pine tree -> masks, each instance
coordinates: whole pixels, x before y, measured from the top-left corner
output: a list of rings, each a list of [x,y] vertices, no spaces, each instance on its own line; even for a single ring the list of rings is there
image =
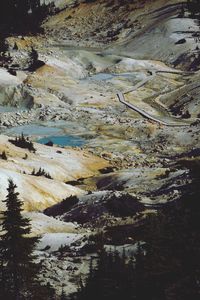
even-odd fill
[[[124,299],[129,300],[135,300],[135,293],[134,289],[135,287],[134,272],[134,268],[130,261],[129,265],[126,261],[125,257],[121,257],[116,250],[114,254],[111,252],[107,254],[105,250],[101,250],[96,266],[95,268],[91,260],[89,274],[86,280],[85,284],[79,284],[79,290],[75,298],[77,300],[94,300],[92,299],[101,300],[109,300],[111,299],[120,300]]]
[[[200,235],[199,231],[200,225],[200,204],[199,200],[200,186],[200,176],[198,163],[196,160],[190,171],[192,181],[188,189],[188,192],[175,202],[167,206],[149,219],[145,226],[146,230],[143,240],[145,240],[145,244],[146,254],[143,259],[144,270],[143,273],[143,290],[145,290],[149,300],[158,300],[167,299],[186,300],[191,299],[195,300],[199,299],[200,291],[199,283],[200,277]],[[185,161],[186,164],[192,163]]]
[[[69,300],[70,298],[66,296],[65,291],[64,293],[64,289],[62,289],[62,294],[61,292],[60,300]]]
[[[3,151],[1,155],[1,157],[3,160],[7,160],[7,156],[5,151]]]
[[[187,5],[188,9],[191,14],[192,17],[199,16],[200,12],[200,4],[199,0],[187,0]]]
[[[30,68],[29,66],[30,71],[34,71],[37,66],[38,58],[38,53],[32,46],[30,54]]]
[[[21,299],[32,299],[33,291],[38,284],[36,278],[39,271],[39,266],[35,262],[35,257],[33,253],[35,246],[38,241],[38,238],[32,237],[26,237],[31,231],[30,221],[22,215],[22,209],[23,203],[18,197],[19,193],[14,190],[18,187],[9,179],[8,193],[5,202],[7,210],[2,213],[2,231],[0,247],[1,261],[2,270],[1,277],[1,291],[10,299],[16,300]]]
[[[21,33],[21,34],[29,32],[35,32],[39,30],[41,23],[48,14],[52,8],[52,5],[41,4],[39,0],[1,0],[0,21],[0,32],[5,35],[9,35],[11,33]]]

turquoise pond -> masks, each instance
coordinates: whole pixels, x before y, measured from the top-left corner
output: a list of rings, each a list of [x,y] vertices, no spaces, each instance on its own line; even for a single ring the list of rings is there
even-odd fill
[[[82,146],[88,142],[83,137],[76,135],[70,134],[66,134],[64,130],[67,127],[58,127],[44,126],[36,124],[31,124],[27,125],[19,126],[11,128],[9,128],[3,132],[9,136],[18,136],[22,134],[22,133],[26,136],[30,136],[33,141],[43,144],[45,144],[51,141],[55,144],[62,147],[63,146],[81,147]]]
[[[79,147],[83,146],[86,142],[83,138],[75,136],[67,135],[64,135],[60,136],[50,136],[42,138],[36,141],[39,143],[44,144],[45,144],[49,142],[50,141],[52,141],[54,145],[55,144],[61,146],[66,146]]]

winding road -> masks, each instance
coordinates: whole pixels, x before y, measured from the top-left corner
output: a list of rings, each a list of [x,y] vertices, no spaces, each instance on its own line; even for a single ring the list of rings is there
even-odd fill
[[[150,114],[136,106],[126,101],[124,95],[125,95],[136,90],[144,85],[155,77],[157,73],[163,73],[180,74],[184,74],[184,72],[178,71],[159,71],[152,70],[154,71],[149,71],[149,72],[151,75],[144,79],[140,82],[135,85],[132,89],[122,93],[123,92],[118,92],[117,95],[118,98],[121,103],[125,105],[129,108],[137,112],[147,119],[151,120],[163,125],[168,126],[190,126],[190,124],[186,123],[170,123],[162,120]]]

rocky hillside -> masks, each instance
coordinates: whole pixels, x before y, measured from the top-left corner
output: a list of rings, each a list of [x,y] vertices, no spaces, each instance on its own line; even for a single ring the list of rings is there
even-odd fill
[[[57,297],[64,291],[68,294],[77,290],[76,282],[80,274],[84,278],[88,271],[90,256],[96,257],[101,234],[105,235],[105,249],[114,249],[114,245],[122,248],[124,244],[131,249],[135,249],[136,235],[147,216],[155,214],[157,210],[173,205],[188,193],[192,179],[190,172],[191,166],[199,164],[200,154],[200,89],[199,82],[200,76],[199,25],[197,16],[192,17],[185,3],[177,0],[131,1],[109,0],[89,1],[60,0],[54,1],[57,8],[43,21],[41,33],[9,36],[2,42],[4,47],[0,57],[0,174],[1,178],[0,201],[1,210],[5,209],[2,200],[5,199],[8,179],[13,178],[24,204],[24,214],[30,217],[33,229],[32,235],[42,235],[41,241],[38,246],[38,253],[46,265],[42,280],[51,284],[56,288]],[[24,131],[26,143],[33,145],[31,149],[20,147],[17,138]]]

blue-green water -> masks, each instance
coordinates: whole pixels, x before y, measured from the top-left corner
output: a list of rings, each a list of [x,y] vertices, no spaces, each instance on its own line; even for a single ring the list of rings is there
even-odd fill
[[[83,138],[75,136],[65,135],[61,135],[63,136],[50,136],[42,138],[36,141],[39,143],[44,144],[45,144],[51,141],[55,144],[61,146],[66,146],[79,147],[83,146],[86,142]]]
[[[26,136],[30,136],[33,141],[43,144],[45,144],[51,141],[55,144],[59,146],[66,146],[79,147],[83,146],[86,142],[86,139],[81,137],[80,136],[66,133],[64,129],[68,128],[67,124],[65,123],[56,123],[56,124],[49,122],[49,126],[45,126],[38,124],[32,124],[14,127],[8,129],[3,132],[9,136],[17,136],[22,134],[22,133]],[[70,123],[70,127],[72,128],[72,126]],[[57,125],[59,127],[54,127]]]

